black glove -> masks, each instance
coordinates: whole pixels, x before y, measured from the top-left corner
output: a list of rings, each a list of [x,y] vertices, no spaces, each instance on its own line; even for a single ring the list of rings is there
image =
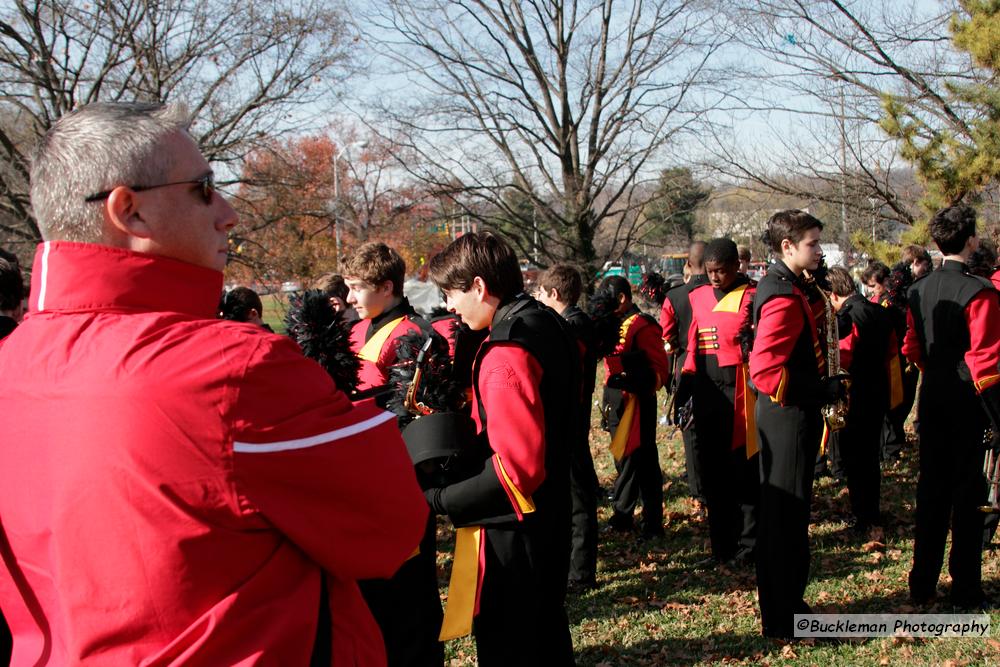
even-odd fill
[[[845,373],[833,376],[821,378],[819,384],[818,395],[819,403],[823,405],[828,405],[847,398],[848,377]]]
[[[606,383],[609,388],[616,389],[633,393],[637,393],[638,389],[632,377],[624,373],[620,373],[609,376]]]
[[[987,445],[995,451],[1000,451],[1000,383],[996,383],[983,390],[980,394],[980,398],[983,404],[984,409],[990,420],[993,436],[991,442]]]
[[[437,515],[446,515],[447,513],[444,507],[442,497],[443,488],[439,487],[425,489],[424,495],[433,513]]]
[[[656,385],[656,375],[646,355],[640,349],[622,354],[620,358],[623,370],[622,377],[616,380],[616,385],[611,385],[611,378],[609,378],[608,386],[634,393],[641,393],[654,390]]]

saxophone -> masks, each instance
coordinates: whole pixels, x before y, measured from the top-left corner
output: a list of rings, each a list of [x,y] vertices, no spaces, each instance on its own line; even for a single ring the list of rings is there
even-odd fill
[[[839,329],[836,314],[828,294],[819,285],[812,276],[808,276],[823,302],[824,308],[824,323],[822,330],[826,345],[826,364],[827,376],[831,377],[845,374],[841,366],[839,343]],[[848,399],[841,399],[832,404],[823,406],[822,412],[830,431],[836,431],[846,427],[849,404]]]

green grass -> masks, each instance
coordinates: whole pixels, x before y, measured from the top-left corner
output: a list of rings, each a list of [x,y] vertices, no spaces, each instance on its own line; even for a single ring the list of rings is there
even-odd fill
[[[286,330],[284,322],[285,313],[288,307],[288,302],[285,294],[277,293],[279,294],[262,295],[261,299],[264,311],[262,318],[266,324],[270,325],[276,333],[284,334]]]
[[[994,639],[949,638],[943,639],[872,638],[825,644],[806,640],[787,645],[761,637],[753,569],[723,569],[695,572],[692,565],[709,556],[707,524],[695,514],[687,495],[682,441],[672,427],[658,427],[660,461],[664,474],[666,537],[645,543],[604,530],[611,511],[606,498],[599,510],[600,536],[597,590],[566,599],[578,665],[598,666],[739,664],[744,665],[1000,665],[1000,613],[991,614]],[[882,506],[887,522],[885,546],[881,548],[853,536],[842,519],[847,515],[846,489],[827,477],[815,483],[811,528],[812,574],[806,597],[816,613],[952,613],[947,603],[918,611],[909,605],[906,577],[912,560],[913,513],[917,460],[912,439],[898,464],[883,470]],[[606,434],[598,428],[595,409],[591,448],[603,490],[610,489],[615,475]],[[985,551],[982,575],[987,594],[1000,600],[1000,551]],[[443,600],[450,568],[453,530],[446,521],[439,523],[439,560]],[[474,664],[475,648],[471,637],[446,643],[447,657],[452,665]],[[942,574],[942,591],[946,589],[947,573]]]

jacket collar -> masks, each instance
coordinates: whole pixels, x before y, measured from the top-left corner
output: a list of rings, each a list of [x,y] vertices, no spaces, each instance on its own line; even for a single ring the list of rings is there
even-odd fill
[[[175,312],[206,318],[216,318],[223,282],[223,274],[215,270],[164,257],[96,244],[56,241],[39,244],[33,266],[33,278],[29,304],[31,311],[120,310]]]
[[[968,273],[968,266],[962,262],[954,260],[944,260],[940,267],[941,270],[952,271],[964,273]]]

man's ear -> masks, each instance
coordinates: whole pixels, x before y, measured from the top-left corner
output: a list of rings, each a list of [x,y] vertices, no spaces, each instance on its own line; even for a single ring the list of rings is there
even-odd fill
[[[486,298],[490,296],[489,290],[484,280],[480,276],[476,276],[473,280],[471,287],[472,290],[476,292],[477,297],[479,301],[485,301]]]
[[[152,231],[140,211],[138,199],[135,192],[126,186],[120,186],[113,189],[107,199],[104,206],[105,219],[114,229],[118,233],[141,239],[149,239],[152,235]]]

